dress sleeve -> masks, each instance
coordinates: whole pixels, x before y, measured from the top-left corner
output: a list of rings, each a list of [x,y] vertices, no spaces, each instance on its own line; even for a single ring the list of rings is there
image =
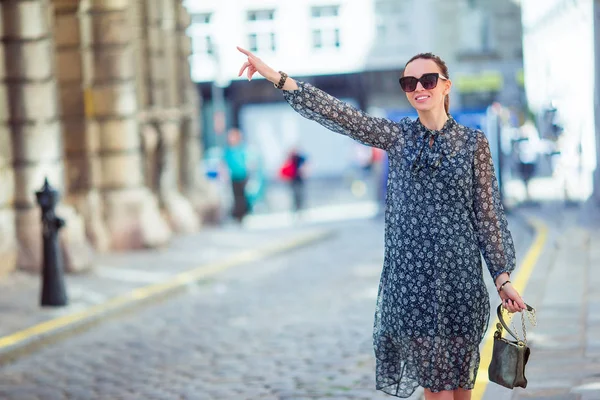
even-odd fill
[[[498,183],[495,173],[488,140],[482,132],[478,131],[477,134],[474,158],[474,204],[475,226],[480,248],[491,276],[494,280],[503,272],[512,272],[515,267],[515,251],[512,236],[508,228],[508,224],[501,201]]]
[[[386,150],[396,142],[401,134],[401,125],[388,119],[371,116],[311,85],[297,80],[298,90],[284,91],[284,97],[294,110],[304,117],[314,121],[333,131],[350,137],[364,144]]]

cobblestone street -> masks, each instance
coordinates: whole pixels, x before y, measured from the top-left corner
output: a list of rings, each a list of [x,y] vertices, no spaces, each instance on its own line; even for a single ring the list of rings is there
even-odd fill
[[[32,355],[0,368],[0,398],[4,400],[115,399],[316,399],[375,399],[392,398],[374,390],[374,363],[371,341],[371,333],[376,292],[382,261],[382,225],[380,221],[365,220],[336,224],[336,235],[327,240],[258,262],[235,267],[208,280],[191,286],[189,290],[170,299],[109,320],[85,332],[47,347]],[[527,238],[520,236],[515,239],[519,246],[527,247]],[[416,392],[413,398],[419,398],[422,392]]]
[[[511,400],[600,400],[600,0],[0,0],[0,400],[399,400]]]

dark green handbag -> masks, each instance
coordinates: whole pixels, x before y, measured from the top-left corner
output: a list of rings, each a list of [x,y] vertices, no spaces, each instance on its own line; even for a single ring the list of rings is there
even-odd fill
[[[488,369],[489,379],[490,381],[510,389],[517,387],[527,388],[527,380],[525,376],[525,367],[528,361],[530,354],[530,349],[527,344],[524,315],[526,311],[532,324],[535,325],[535,310],[530,306],[526,304],[527,310],[521,313],[521,318],[524,337],[521,341],[516,333],[511,330],[507,325],[502,315],[502,305],[499,305],[497,309],[498,318],[500,322],[496,326],[496,331],[494,334],[494,342],[491,362]],[[503,328],[516,340],[509,340],[502,337],[502,332]]]

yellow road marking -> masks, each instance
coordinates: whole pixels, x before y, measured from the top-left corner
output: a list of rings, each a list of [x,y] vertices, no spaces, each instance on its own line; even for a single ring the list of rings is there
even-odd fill
[[[107,312],[125,306],[133,304],[138,301],[173,290],[238,265],[245,264],[324,238],[330,235],[331,231],[322,231],[314,233],[309,233],[288,241],[258,249],[243,251],[227,259],[202,266],[178,274],[164,282],[153,284],[135,289],[125,294],[111,299],[105,302],[68,315],[49,320],[0,338],[0,350],[17,344],[26,342],[36,337],[58,331],[70,325],[83,322]]]
[[[540,256],[547,239],[548,233],[548,227],[538,220],[532,219],[531,223],[536,231],[536,235],[534,241],[525,256],[518,270],[517,276],[512,280],[512,284],[519,293],[523,294],[532,272]],[[471,400],[482,400],[486,387],[489,382],[488,375],[488,367],[490,363],[493,347],[493,337],[495,325],[499,322],[497,317],[495,317],[485,338],[481,352],[481,358],[477,376],[477,381],[472,393]],[[493,316],[496,308],[492,307]]]

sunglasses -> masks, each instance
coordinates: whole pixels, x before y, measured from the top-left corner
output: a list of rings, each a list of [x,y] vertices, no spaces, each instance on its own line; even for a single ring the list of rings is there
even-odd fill
[[[438,73],[427,73],[418,78],[411,76],[400,77],[399,82],[401,87],[404,92],[411,92],[415,91],[418,83],[420,82],[424,90],[429,90],[433,89],[437,86],[439,78],[446,80],[448,79],[442,75]]]

